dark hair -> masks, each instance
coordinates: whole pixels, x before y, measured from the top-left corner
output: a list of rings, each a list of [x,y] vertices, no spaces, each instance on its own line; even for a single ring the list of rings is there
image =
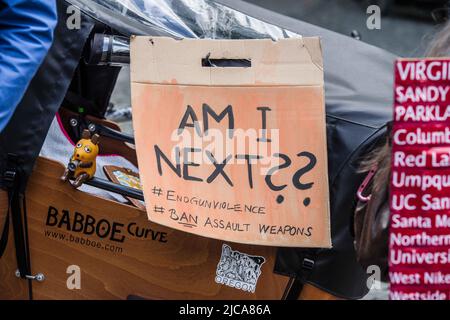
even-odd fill
[[[361,164],[360,169],[361,172],[366,172],[375,167],[377,167],[377,171],[373,179],[373,191],[380,190],[382,186],[389,183],[389,177],[391,166],[390,160],[391,156],[391,147],[387,139],[383,144],[367,154]],[[431,41],[426,52],[426,57],[441,57],[450,56],[450,22],[447,22],[444,26],[434,37]]]
[[[361,163],[359,172],[367,172],[372,169],[376,169],[376,172],[373,178],[372,187],[372,191],[376,192],[380,190],[389,182],[389,178],[391,166],[391,146],[388,140],[389,133],[385,136],[385,140],[380,146],[376,147],[366,155]]]
[[[430,43],[427,51],[426,52],[426,57],[439,57],[450,56],[450,22],[447,22],[444,26],[436,35]]]

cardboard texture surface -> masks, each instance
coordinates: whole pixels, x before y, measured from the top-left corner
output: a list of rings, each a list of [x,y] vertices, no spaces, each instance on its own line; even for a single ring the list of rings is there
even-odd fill
[[[131,43],[131,67],[133,120],[140,173],[143,184],[148,216],[151,221],[180,230],[212,238],[248,244],[301,247],[331,247],[330,231],[322,57],[319,38],[309,38],[278,40],[207,40],[134,37]],[[252,67],[204,67],[201,60],[207,58],[212,59],[249,59]]]

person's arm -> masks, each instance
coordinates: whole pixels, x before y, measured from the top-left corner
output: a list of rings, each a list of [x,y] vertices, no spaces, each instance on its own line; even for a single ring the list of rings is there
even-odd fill
[[[27,88],[30,82],[44,58],[53,40],[53,31],[57,22],[57,17],[55,0],[0,0],[0,132],[2,131],[10,119]]]

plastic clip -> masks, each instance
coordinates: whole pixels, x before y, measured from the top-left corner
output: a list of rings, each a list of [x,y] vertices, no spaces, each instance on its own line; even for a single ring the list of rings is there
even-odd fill
[[[304,258],[303,261],[302,266],[303,268],[308,270],[312,270],[315,264],[314,260],[306,258]]]

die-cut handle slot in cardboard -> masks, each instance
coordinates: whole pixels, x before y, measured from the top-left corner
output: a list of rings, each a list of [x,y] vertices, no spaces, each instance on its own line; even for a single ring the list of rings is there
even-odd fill
[[[165,37],[147,37],[137,36],[131,38],[131,63],[130,74],[132,83],[150,84],[177,85],[235,86],[323,86],[323,74],[322,53],[319,38],[300,38],[282,39],[275,41],[268,39],[246,39],[224,40],[202,39],[189,39],[177,40]],[[202,67],[202,60],[210,53],[212,59],[246,59],[251,61],[251,67]]]
[[[248,68],[252,66],[251,59],[239,59],[221,58],[219,59],[210,57],[211,53],[208,53],[206,57],[202,59],[202,67],[217,67],[224,68],[228,67],[241,68]]]

